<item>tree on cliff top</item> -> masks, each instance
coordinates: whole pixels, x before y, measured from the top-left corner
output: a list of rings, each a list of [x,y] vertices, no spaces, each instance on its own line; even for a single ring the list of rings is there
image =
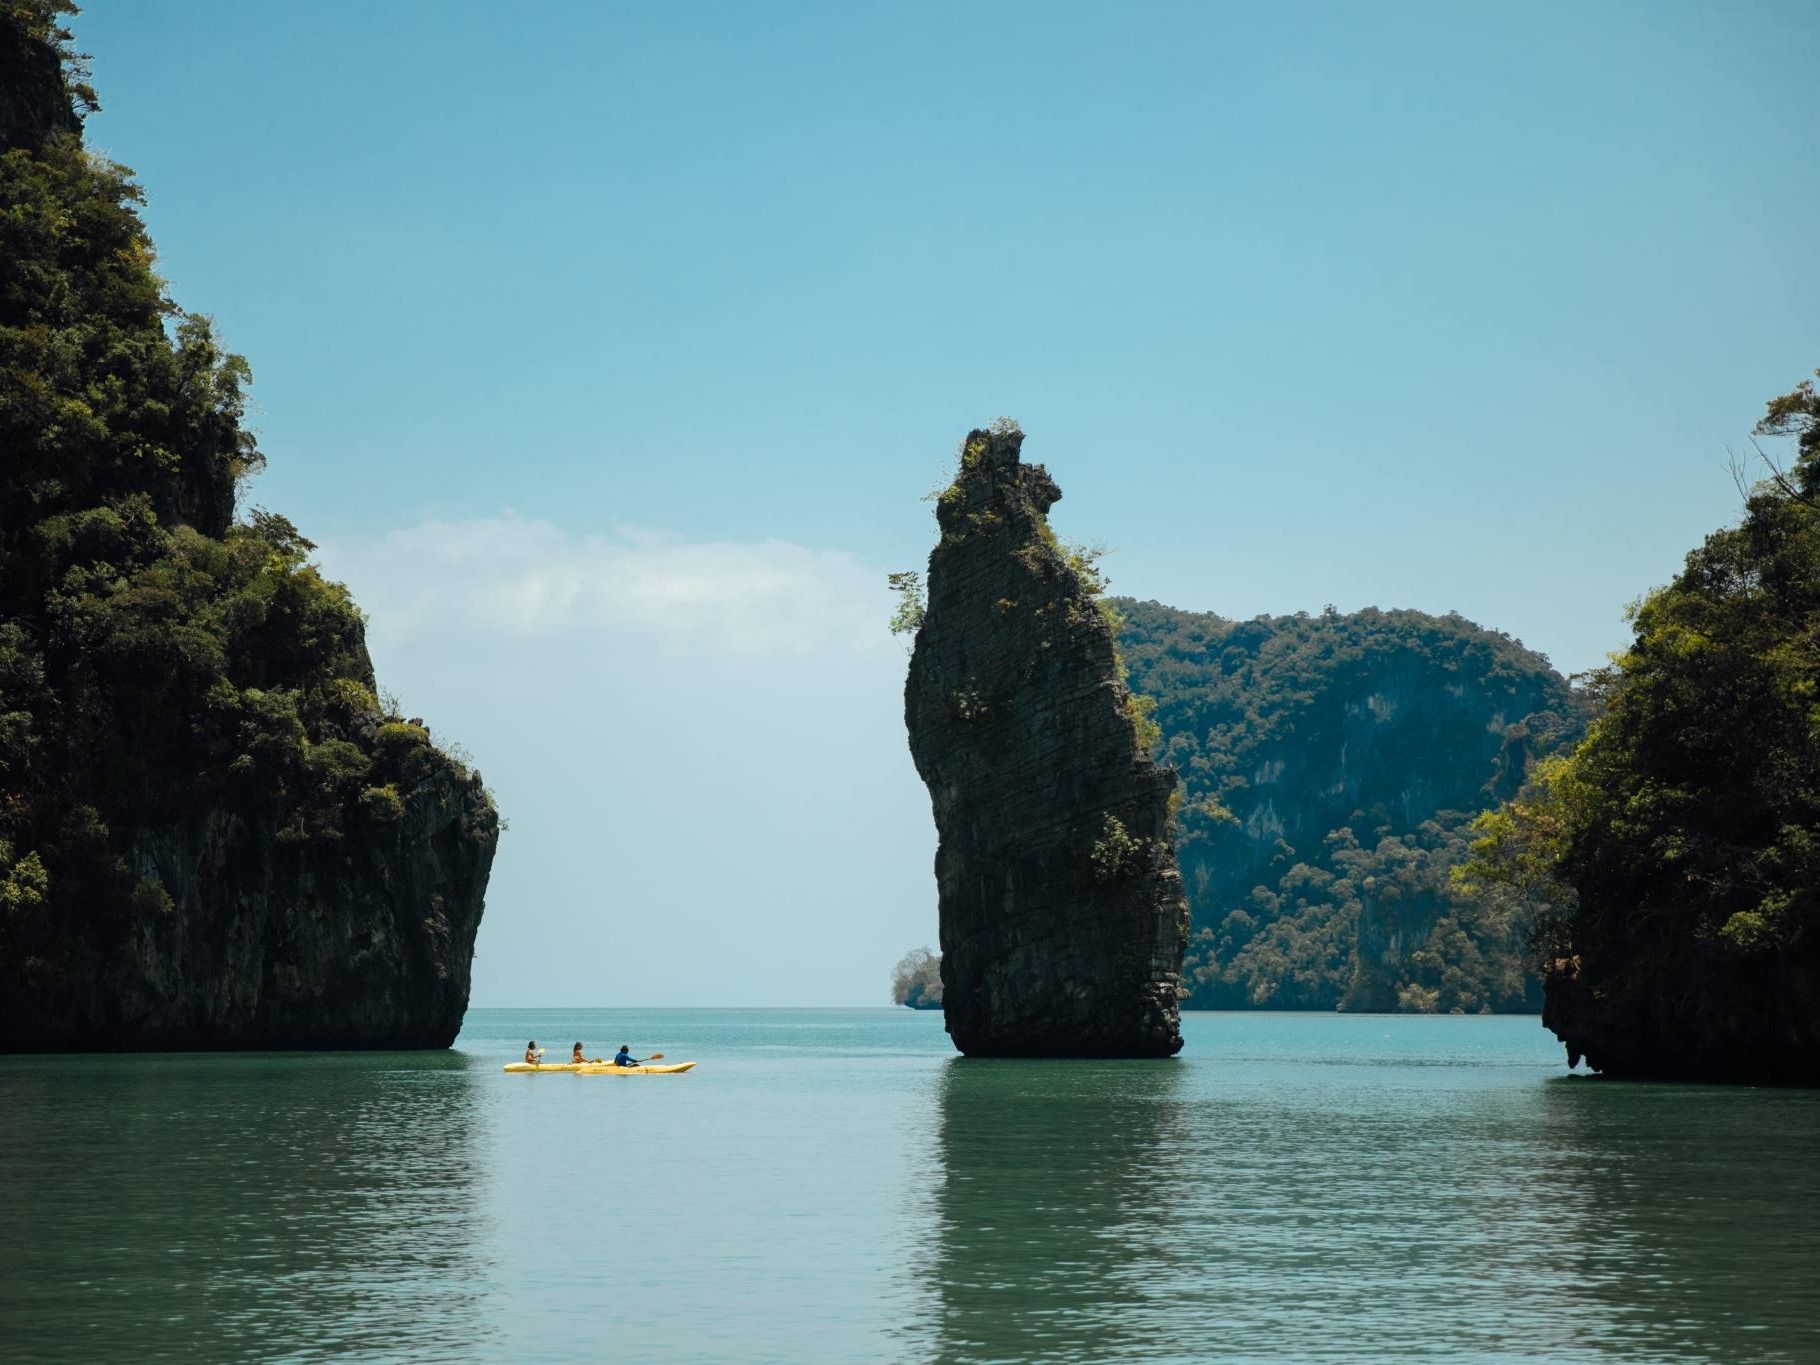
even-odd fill
[[[1794,465],[1750,490],[1740,525],[1715,532],[1688,556],[1681,574],[1633,607],[1634,642],[1594,679],[1604,712],[1572,755],[1541,766],[1533,790],[1481,822],[1480,875],[1549,880],[1567,892],[1569,908],[1544,923],[1540,940],[1551,1026],[1597,1066],[1726,1075],[1763,1073],[1820,1075],[1820,1002],[1800,986],[1820,965],[1820,508],[1820,399],[1806,382],[1770,402],[1756,435],[1795,438]]]

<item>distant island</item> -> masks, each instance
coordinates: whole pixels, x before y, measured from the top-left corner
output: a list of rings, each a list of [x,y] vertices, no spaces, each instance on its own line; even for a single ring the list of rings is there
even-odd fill
[[[1191,1007],[1440,1012],[1525,1011],[1540,1007],[1539,981],[1530,967],[1527,937],[1535,906],[1517,889],[1468,896],[1451,876],[1468,855],[1471,820],[1518,792],[1535,761],[1572,743],[1585,729],[1588,705],[1546,659],[1513,639],[1460,617],[1377,609],[1233,620],[1121,599],[1122,641],[1134,688],[1155,699],[1159,756],[1181,775],[1180,856],[1194,918],[1184,975]]]
[[[187,313],[165,294],[128,170],[83,147],[82,121],[97,99],[49,0],[0,6],[0,605],[0,1050],[448,1046],[460,1025],[499,821],[480,775],[378,690],[356,603],[308,562],[313,545],[281,514],[236,506],[263,457],[243,420],[248,363],[223,348],[206,316]]]
[[[943,1008],[943,990],[940,975],[940,957],[925,946],[908,952],[898,963],[893,972],[892,999],[894,1004],[920,1010],[939,1010]]]

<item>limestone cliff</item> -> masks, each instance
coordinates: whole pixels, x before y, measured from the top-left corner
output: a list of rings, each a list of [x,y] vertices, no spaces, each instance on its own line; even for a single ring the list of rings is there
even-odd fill
[[[57,933],[47,935],[42,912],[9,927],[8,946],[27,950],[1,964],[0,1048],[15,1050],[446,1047],[454,1040],[467,1006],[473,952],[499,823],[479,776],[426,744],[419,747],[414,780],[390,784],[400,795],[398,811],[316,809],[308,819],[338,818],[335,830],[300,828],[306,807],[283,802],[261,811],[230,798],[170,814],[107,807],[102,837],[120,854],[83,866],[66,847],[56,847],[48,904],[70,913]],[[125,907],[109,904],[107,893],[119,867],[127,869]],[[99,898],[86,906],[75,899],[87,883]]]
[[[1586,725],[1586,703],[1541,655],[1461,617],[1376,609],[1238,620],[1121,600],[1122,643],[1135,688],[1156,699],[1162,758],[1184,774],[1186,793],[1178,850],[1195,922],[1185,967],[1193,1007],[1449,1011],[1536,1010],[1541,999],[1527,944],[1534,908],[1504,888],[1468,894],[1449,875],[1466,856],[1471,818],[1516,793],[1536,760],[1569,746]]]
[[[1171,842],[1172,772],[1151,762],[1140,739],[1141,712],[1125,685],[1110,623],[1097,600],[1090,567],[1058,543],[1045,516],[1061,492],[1043,467],[1020,462],[1021,432],[997,429],[969,433],[954,482],[937,500],[940,541],[929,559],[927,612],[918,627],[906,690],[906,718],[913,757],[930,793],[940,842],[936,859],[946,1025],[958,1049],[970,1055],[1079,1056],[1168,1056],[1181,1048],[1177,992],[1187,913]]]
[[[312,546],[286,518],[256,508],[236,520],[237,495],[264,461],[242,419],[247,363],[218,346],[208,319],[184,313],[163,292],[129,172],[83,148],[81,114],[94,105],[52,0],[13,0],[0,14],[0,1049],[446,1046],[459,1028],[499,820],[478,774],[379,698],[358,608],[308,561]]]

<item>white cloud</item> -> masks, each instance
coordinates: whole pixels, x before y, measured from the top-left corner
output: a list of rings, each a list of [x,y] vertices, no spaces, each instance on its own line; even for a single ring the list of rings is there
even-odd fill
[[[892,605],[882,571],[852,553],[777,542],[696,542],[638,529],[586,535],[512,516],[428,523],[322,549],[323,572],[347,583],[364,612],[379,683],[444,740],[471,751],[510,822],[494,867],[475,965],[476,1005],[882,1004],[890,967],[904,951],[936,936],[929,803],[908,756],[901,713],[906,656],[885,625]]]
[[[635,636],[645,648],[720,655],[762,655],[889,651],[889,602],[882,576],[847,551],[811,549],[785,541],[691,542],[649,530],[622,527],[612,535],[572,534],[546,521],[506,516],[457,522],[433,521],[388,533],[377,541],[325,546],[319,557],[325,572],[348,583],[372,621],[374,637],[402,644],[415,635],[461,633],[526,640],[580,630]]]

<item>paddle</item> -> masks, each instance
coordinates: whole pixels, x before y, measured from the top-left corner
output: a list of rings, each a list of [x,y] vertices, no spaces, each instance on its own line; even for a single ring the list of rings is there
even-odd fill
[[[652,1054],[642,1061],[634,1062],[633,1066],[640,1066],[665,1059],[665,1054],[660,1052]],[[596,1059],[587,1065],[607,1067],[618,1065],[613,1062],[606,1062]]]
[[[599,1058],[585,1059],[581,1064],[588,1065],[607,1065],[614,1064]],[[655,1061],[662,1060],[666,1054],[660,1053],[653,1053],[646,1061]],[[577,1063],[571,1062],[567,1065],[574,1065]],[[645,1063],[635,1063],[641,1065]]]

